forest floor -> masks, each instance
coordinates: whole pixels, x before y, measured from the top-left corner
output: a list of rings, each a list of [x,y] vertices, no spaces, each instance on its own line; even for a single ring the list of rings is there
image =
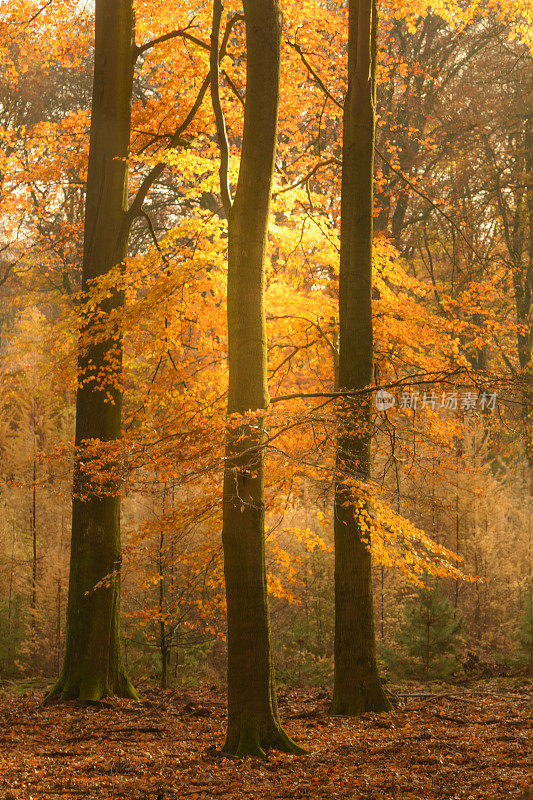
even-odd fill
[[[400,704],[392,715],[368,714],[358,720],[327,716],[328,692],[315,690],[280,691],[280,714],[289,734],[308,749],[308,755],[296,757],[271,752],[266,760],[228,758],[219,753],[225,725],[225,699],[222,691],[208,688],[188,691],[146,692],[141,702],[114,701],[82,706],[74,702],[54,707],[41,707],[42,692],[19,696],[11,692],[0,693],[0,799],[7,800],[62,798],[157,800],[220,798],[279,800],[286,798],[372,800],[533,800],[532,755],[532,681],[482,682],[466,686],[394,686]]]

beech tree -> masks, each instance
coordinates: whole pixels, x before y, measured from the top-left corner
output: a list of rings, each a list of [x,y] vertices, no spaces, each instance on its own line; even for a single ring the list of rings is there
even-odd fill
[[[281,11],[277,0],[244,0],[247,62],[245,112],[239,175],[233,204],[227,174],[228,146],[218,91],[218,31],[222,9],[220,0],[214,1],[211,86],[221,155],[221,192],[228,218],[228,298],[227,303],[229,382],[228,409],[223,496],[223,538],[228,630],[228,728],[223,750],[240,755],[263,755],[266,749],[275,748],[294,753],[302,751],[285,733],[280,725],[274,684],[265,562],[264,439],[264,416],[268,407],[266,322],[264,300],[265,254],[276,144],[280,75]]]
[[[125,300],[119,287],[113,286],[106,298],[89,307],[82,326],[79,344],[72,527],[66,649],[62,671],[49,696],[97,700],[108,693],[131,698],[137,695],[127,676],[122,662],[119,637],[120,569],[121,560],[119,487],[113,477],[112,464],[106,465],[109,472],[100,486],[91,479],[84,447],[91,442],[112,443],[121,436],[121,398],[122,342],[119,314]],[[88,293],[94,280],[103,277],[125,260],[131,216],[128,210],[128,164],[134,55],[133,0],[97,0],[95,8],[95,56],[89,158],[85,212],[82,291]]]
[[[343,133],[339,299],[339,387],[343,391],[358,390],[369,386],[373,380],[372,257],[373,219],[373,181],[378,13],[378,0],[349,0],[348,83],[343,115]],[[358,493],[354,481],[367,481],[370,476],[372,409],[368,393],[361,401],[344,403],[337,453],[337,477],[334,506],[335,569],[335,677],[331,713],[352,715],[389,709],[389,703],[380,684],[376,658],[373,612],[371,556],[369,536],[359,509]]]

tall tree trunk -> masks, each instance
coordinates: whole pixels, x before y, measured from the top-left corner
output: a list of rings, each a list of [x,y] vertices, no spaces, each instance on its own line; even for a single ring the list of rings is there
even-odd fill
[[[223,497],[223,538],[228,626],[228,726],[224,751],[241,755],[263,755],[267,748],[277,748],[289,752],[301,752],[280,726],[274,686],[266,579],[264,533],[264,494],[263,415],[269,404],[266,370],[267,355],[264,298],[264,261],[276,143],[280,72],[281,15],[278,0],[244,0],[247,50],[246,100],[240,169],[234,205],[228,208],[228,329],[229,375],[228,419]],[[219,140],[223,146],[217,87],[212,80],[213,101],[218,118]],[[223,198],[227,185],[225,176],[220,174]],[[214,21],[221,8],[220,0],[215,0]],[[252,418],[244,416],[249,412],[260,412]],[[213,40],[213,53],[219,44]]]
[[[111,477],[97,490],[86,468],[83,446],[86,439],[111,444],[121,436],[121,401],[122,342],[120,313],[125,298],[119,288],[114,288],[109,298],[98,302],[94,310],[86,314],[80,337],[78,364],[79,385],[77,390],[73,513],[65,659],[60,676],[49,697],[98,699],[106,695],[137,696],[125,672],[120,649],[119,618],[121,550],[119,484]],[[127,212],[127,186],[133,68],[134,39],[132,0],[95,0],[95,59],[85,220],[82,284],[84,292],[90,291],[91,281],[108,273],[123,262],[126,255],[130,218]],[[102,335],[103,319],[108,326]],[[106,466],[112,472],[113,463]]]
[[[356,390],[370,385],[373,380],[373,329],[371,296],[372,280],[373,194],[373,174],[375,119],[375,84],[377,48],[377,0],[349,0],[348,88],[344,106],[339,299],[340,346],[339,359],[339,381],[341,390]],[[370,478],[372,401],[368,397],[361,402],[344,404],[337,453],[337,482],[335,490],[334,528],[335,546],[335,678],[331,714],[357,715],[367,711],[389,710],[389,703],[382,689],[377,669],[373,609],[371,556],[368,535],[357,514],[358,493],[352,481],[366,481]]]

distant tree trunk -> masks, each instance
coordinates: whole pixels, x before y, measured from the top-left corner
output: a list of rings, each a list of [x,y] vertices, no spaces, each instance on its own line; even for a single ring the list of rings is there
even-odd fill
[[[533,379],[532,353],[533,335],[532,307],[533,303],[533,117],[531,113],[525,124],[525,131],[526,211],[528,223],[526,227],[527,247],[525,277],[523,282],[525,286],[524,293],[523,312],[524,320],[518,320],[527,324],[527,334],[521,348],[519,339],[519,350],[520,366],[525,373],[524,378],[525,385],[523,410],[525,436],[526,442],[525,447],[529,470],[529,489],[530,499],[533,492],[533,414],[531,410],[533,395],[532,383]]]
[[[37,605],[37,532],[36,519],[37,497],[36,480],[37,482],[37,452],[36,429],[36,402],[34,397],[33,403],[32,424],[33,453],[32,492],[31,527],[32,535],[32,572],[31,595],[31,620],[32,648],[34,649],[36,644],[35,640]]]
[[[380,569],[380,622],[380,637],[382,644],[384,641],[385,618],[384,609],[384,591],[385,577],[384,566],[382,565]]]
[[[373,196],[373,174],[375,119],[375,86],[377,47],[377,0],[349,0],[348,88],[344,106],[339,299],[340,349],[339,356],[339,382],[341,390],[356,390],[370,385],[373,380],[373,329],[371,296],[372,280]],[[368,536],[357,515],[357,494],[352,480],[366,481],[370,478],[372,401],[368,397],[359,403],[344,403],[337,453],[337,482],[335,490],[334,534],[335,542],[335,675],[331,714],[357,715],[367,711],[385,711],[390,707],[381,685],[377,669],[373,609],[371,556]]]
[[[164,551],[165,538],[163,529],[161,529],[159,538],[158,557],[158,568],[159,572],[158,591],[159,634],[159,646],[161,657],[161,664],[160,687],[166,690],[168,681],[168,668],[170,653],[169,645],[172,634],[167,635],[165,616],[165,570],[166,566],[165,562]],[[161,510],[163,519],[165,514],[166,488],[166,482],[163,486],[162,506]]]
[[[11,556],[10,561],[9,589],[8,606],[8,633],[7,664],[11,667],[13,656],[12,620],[13,606],[14,573],[15,559],[15,544],[16,534],[15,521],[13,521],[12,526]]]
[[[62,611],[61,594],[62,590],[61,579],[59,576],[57,579],[57,600],[56,604],[57,608],[56,623],[56,652],[57,672],[59,675],[60,669],[60,657],[61,653],[60,649],[61,641],[61,617]]]
[[[180,637],[179,626],[176,626],[175,635],[175,650],[174,673],[174,682],[177,683],[179,672],[180,645],[181,645]]]
[[[240,169],[234,205],[228,209],[228,324],[229,380],[228,413],[228,422],[223,497],[223,538],[228,626],[228,726],[224,751],[240,755],[263,755],[267,748],[276,748],[292,753],[301,751],[284,732],[280,724],[274,686],[266,579],[264,538],[263,415],[269,404],[266,371],[266,328],[264,302],[264,262],[276,142],[280,71],[281,14],[278,0],[244,0],[247,49],[246,100]],[[213,52],[218,51],[218,34],[214,23]],[[212,85],[214,107],[217,113],[217,87]],[[226,180],[221,170],[221,189],[224,197]],[[221,7],[219,0],[215,0],[214,20]],[[247,412],[260,412],[252,419],[243,419]],[[219,142],[224,135],[219,124]]]
[[[98,491],[84,467],[83,443],[87,440],[113,444],[121,434],[121,400],[122,342],[120,313],[124,300],[120,288],[114,288],[110,297],[99,302],[95,310],[86,314],[80,338],[78,365],[79,384],[77,394],[72,532],[65,659],[59,678],[49,697],[75,698],[96,700],[106,695],[137,696],[125,672],[120,649],[119,618],[121,550],[119,485],[110,477]],[[125,259],[131,218],[127,213],[127,187],[134,44],[132,0],[95,0],[95,59],[85,220],[82,288],[86,292],[90,290],[92,280],[107,274]],[[102,334],[102,319],[110,326]]]
[[[528,518],[528,559],[527,572],[528,590],[526,594],[526,601],[533,605],[533,598],[531,516],[531,511],[533,492],[533,413],[532,409],[533,389],[533,372],[531,347],[533,340],[532,300],[533,294],[533,101],[531,101],[531,112],[526,121],[525,141],[526,161],[526,190],[528,223],[527,228],[528,245],[527,250],[527,278],[530,288],[528,296],[530,305],[528,316],[529,330],[529,361],[527,365],[527,373],[524,377],[525,389],[523,393],[523,414],[525,449],[528,467],[527,496]],[[529,654],[529,673],[533,673],[533,641],[532,639]]]
[[[460,519],[459,496],[459,461],[461,453],[459,448],[456,455],[456,483],[455,492],[456,496],[455,501],[455,526],[456,530],[455,543],[455,552],[460,556]],[[459,598],[459,582],[456,578],[455,582],[454,597],[454,620],[458,614]]]

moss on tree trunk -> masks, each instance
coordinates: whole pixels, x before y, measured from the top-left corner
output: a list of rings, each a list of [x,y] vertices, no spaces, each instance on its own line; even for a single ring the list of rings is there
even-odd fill
[[[237,190],[228,221],[228,282],[229,416],[227,432],[223,503],[223,537],[228,626],[228,727],[224,750],[238,755],[264,755],[266,749],[275,748],[294,753],[301,751],[284,732],[280,725],[274,687],[266,579],[264,534],[263,421],[261,414],[269,405],[266,371],[266,328],[264,302],[264,261],[275,151],[279,94],[281,15],[277,0],[244,0],[247,48],[246,101],[241,159]],[[246,417],[247,412],[260,412],[252,419]]]
[[[377,0],[349,0],[348,89],[344,106],[339,299],[339,385],[341,390],[356,390],[371,385],[373,379],[372,260],[373,214],[373,176],[375,121],[375,89],[377,34]],[[340,421],[342,428],[338,441],[334,523],[335,553],[335,677],[331,714],[358,715],[366,711],[384,711],[390,708],[379,679],[376,657],[373,608],[371,558],[367,533],[357,514],[357,492],[353,480],[367,481],[370,476],[372,407],[370,399],[344,404]]]
[[[113,463],[103,467],[104,481],[97,490],[90,477],[90,460],[84,452],[84,441],[114,443],[121,434],[121,402],[122,342],[120,313],[124,300],[120,287],[116,287],[108,298],[97,303],[96,308],[86,313],[80,335],[78,366],[79,384],[77,393],[73,509],[66,648],[62,671],[48,698],[75,698],[95,700],[107,695],[137,697],[136,692],[128,679],[122,662],[119,631],[120,573],[121,560],[119,484],[112,475]],[[94,279],[104,276],[123,262],[126,254],[130,220],[127,210],[127,185],[132,91],[134,34],[132,0],[95,0],[95,59],[85,220],[82,289],[88,292]],[[108,321],[104,330],[101,319]]]

